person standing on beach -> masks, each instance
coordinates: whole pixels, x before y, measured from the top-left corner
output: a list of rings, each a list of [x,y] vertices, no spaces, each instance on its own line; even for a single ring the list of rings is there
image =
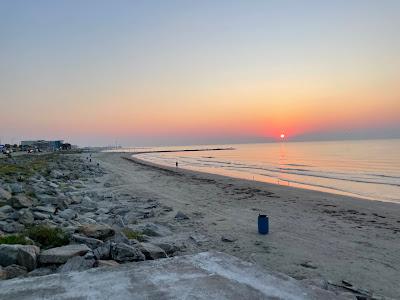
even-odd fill
[[[178,168],[178,161],[176,161],[176,168]]]

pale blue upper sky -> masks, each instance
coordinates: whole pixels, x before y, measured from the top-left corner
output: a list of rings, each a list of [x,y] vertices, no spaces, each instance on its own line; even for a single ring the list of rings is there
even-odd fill
[[[370,106],[381,101],[382,110],[376,113],[386,116],[387,122],[370,131],[377,135],[390,136],[399,129],[400,121],[391,114],[399,111],[400,94],[399,90],[400,48],[400,1],[183,1],[0,1],[0,102],[1,106],[0,137],[8,141],[29,138],[55,138],[59,136],[80,144],[108,144],[117,139],[126,144],[159,143],[193,143],[206,141],[210,129],[204,130],[207,117],[211,114],[214,128],[221,122],[215,136],[210,137],[211,141],[227,138],[235,140],[235,135],[225,128],[240,126],[233,121],[249,102],[249,115],[259,107],[259,95],[269,95],[276,86],[287,86],[287,106],[294,104],[295,90],[305,86],[302,96],[317,101],[330,101],[352,111],[362,100],[348,106],[340,96],[359,95],[361,90],[384,95],[380,98],[368,99]],[[260,135],[255,124],[237,134],[237,140]],[[327,137],[333,132],[340,135],[342,129],[318,123]],[[262,121],[269,127],[269,119],[279,114],[279,120],[284,119],[280,110],[272,116],[254,116],[258,123]],[[274,107],[276,101],[267,96],[263,108]],[[371,129],[364,123],[353,132]],[[156,130],[163,125],[173,124],[169,130]],[[237,87],[241,87],[241,99],[236,99]],[[315,133],[306,131],[299,133],[317,136],[320,132]],[[354,114],[351,119],[363,119],[363,115]],[[282,124],[282,128],[292,130],[288,124]],[[175,128],[188,127],[183,133]],[[213,113],[214,105],[218,106],[218,112]],[[251,118],[240,120],[242,125]],[[354,128],[350,124],[346,134]],[[308,118],[312,118],[311,108]]]

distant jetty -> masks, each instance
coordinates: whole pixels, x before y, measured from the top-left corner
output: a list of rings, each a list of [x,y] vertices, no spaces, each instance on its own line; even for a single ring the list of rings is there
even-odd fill
[[[135,152],[131,152],[135,155],[141,154],[156,153],[165,153],[184,152],[191,152],[210,151],[218,151],[231,150],[235,150],[235,148],[231,147],[227,147],[229,148],[217,148],[199,149],[187,149],[169,150],[159,150],[147,151]]]

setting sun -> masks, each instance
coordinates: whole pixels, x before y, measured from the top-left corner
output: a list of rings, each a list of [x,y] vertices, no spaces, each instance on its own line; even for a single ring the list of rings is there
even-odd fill
[[[282,133],[280,136],[281,139],[284,139],[285,138],[285,134]]]

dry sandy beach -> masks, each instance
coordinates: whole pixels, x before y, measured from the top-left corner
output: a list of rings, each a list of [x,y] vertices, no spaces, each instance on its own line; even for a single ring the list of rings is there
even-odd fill
[[[172,208],[171,212],[150,220],[169,226],[176,236],[175,241],[182,244],[183,254],[209,250],[222,251],[262,266],[269,270],[281,272],[298,279],[311,281],[318,285],[329,283],[343,285],[343,280],[352,284],[356,288],[373,292],[379,295],[396,298],[400,295],[400,205],[396,204],[352,198],[343,196],[264,183],[249,181],[173,168],[169,169],[147,164],[132,158],[130,154],[114,153],[96,153],[93,158],[109,171],[113,184],[112,191],[130,193],[138,197],[143,196],[154,199]],[[259,213],[267,213],[270,218],[270,234],[265,236],[259,235],[257,231],[257,217]],[[173,218],[177,211],[181,211],[190,218],[179,221]],[[231,241],[222,241],[223,236]]]

